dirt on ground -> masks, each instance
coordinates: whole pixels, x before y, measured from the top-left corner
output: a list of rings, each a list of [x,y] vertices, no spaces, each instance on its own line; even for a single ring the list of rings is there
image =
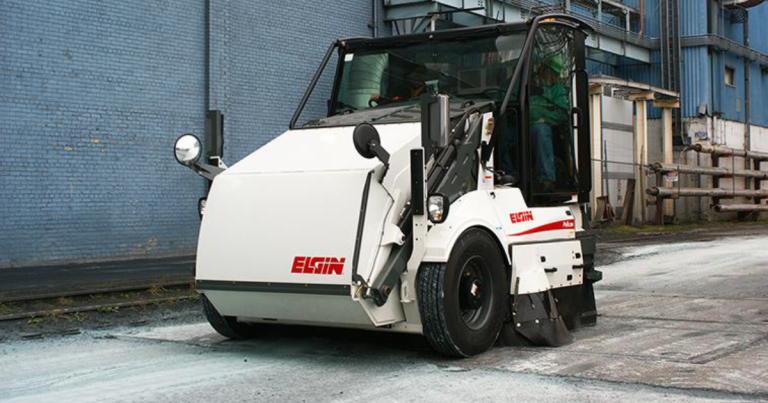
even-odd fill
[[[79,334],[88,330],[107,329],[120,326],[138,327],[151,325],[187,323],[204,321],[197,294],[187,291],[182,293],[163,292],[164,298],[147,298],[144,292],[130,292],[58,298],[50,300],[0,304],[0,315],[12,315],[16,312],[32,309],[40,313],[29,317],[0,321],[0,343],[13,340],[45,338]],[[79,311],[78,308],[99,305],[99,308]],[[174,299],[170,294],[178,294],[178,299]],[[144,302],[144,300],[156,300],[156,302]],[[120,306],[126,303],[131,305]]]

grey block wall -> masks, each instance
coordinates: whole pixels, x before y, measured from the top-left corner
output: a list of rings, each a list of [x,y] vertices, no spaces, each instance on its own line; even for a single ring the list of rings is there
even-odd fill
[[[211,109],[220,109],[225,115],[225,161],[229,163],[240,159],[286,130],[295,109],[328,48],[335,39],[356,36],[370,36],[371,1],[365,0],[327,2],[311,0],[280,2],[219,1],[213,0],[211,12],[211,52],[212,58],[211,81]],[[318,95],[312,97],[308,112],[326,111],[326,98]],[[320,88],[329,88],[330,74],[320,84]],[[336,68],[334,64],[328,68],[332,74]]]
[[[4,0],[0,14],[0,198],[0,267],[186,255],[195,252],[198,224],[197,199],[205,194],[205,181],[174,161],[171,150],[177,135],[189,132],[203,134],[205,109],[221,109],[225,114],[225,159],[230,165],[285,130],[293,110],[329,43],[339,36],[370,36],[371,2],[366,0],[321,2],[312,0],[281,2],[235,0],[126,2],[117,0],[47,0],[36,1]],[[210,6],[210,69],[206,70],[206,6]],[[210,90],[210,100],[206,99],[206,85]]]

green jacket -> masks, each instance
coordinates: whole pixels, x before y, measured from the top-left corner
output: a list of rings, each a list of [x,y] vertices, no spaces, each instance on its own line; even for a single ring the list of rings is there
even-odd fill
[[[549,125],[558,125],[567,122],[569,105],[568,93],[562,84],[556,83],[543,89],[543,95],[532,96],[530,99],[530,116],[532,122],[536,122],[542,119]]]

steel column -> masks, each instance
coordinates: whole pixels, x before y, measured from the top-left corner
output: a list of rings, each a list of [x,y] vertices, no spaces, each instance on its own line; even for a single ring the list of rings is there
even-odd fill
[[[664,163],[669,164],[673,164],[673,114],[671,108],[664,108],[662,112],[663,140],[663,147]],[[657,204],[656,208],[666,212],[669,215],[674,216],[674,200],[667,200],[662,204]],[[663,182],[665,187],[672,187],[672,182],[667,181]],[[661,176],[661,173],[656,174]],[[680,180],[679,175],[678,176],[678,180]]]
[[[639,221],[641,224],[646,222],[646,199],[644,189],[647,189],[647,181],[646,168],[648,164],[647,135],[647,101],[653,98],[653,92],[648,92],[629,95],[635,105],[635,120],[633,137],[634,141],[634,155],[633,162],[635,164],[635,193],[633,213],[635,221]]]
[[[590,124],[592,155],[593,160],[592,163],[592,189],[590,201],[592,212],[592,219],[593,221],[600,212],[597,211],[597,198],[603,196],[602,181],[602,165],[601,160],[605,158],[602,154],[602,91],[590,94]]]

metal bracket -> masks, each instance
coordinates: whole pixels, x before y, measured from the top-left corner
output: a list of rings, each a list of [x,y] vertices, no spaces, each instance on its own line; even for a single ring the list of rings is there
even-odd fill
[[[194,170],[197,174],[211,181],[226,169],[221,167],[199,162],[190,166],[190,168]]]

